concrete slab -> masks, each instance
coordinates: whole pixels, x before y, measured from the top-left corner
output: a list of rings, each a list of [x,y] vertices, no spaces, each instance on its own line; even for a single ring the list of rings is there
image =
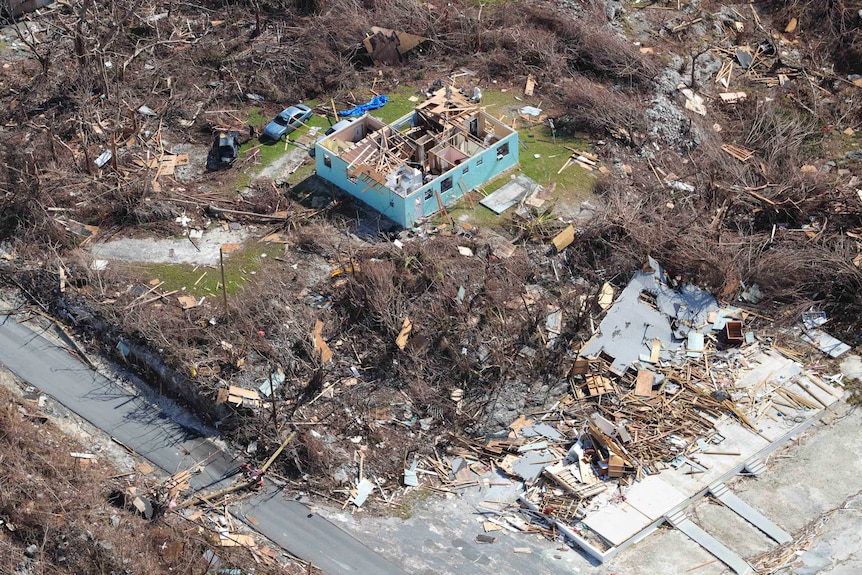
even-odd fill
[[[204,232],[203,236],[194,243],[187,237],[168,239],[149,239],[125,238],[94,244],[90,251],[95,258],[109,260],[119,260],[131,262],[164,263],[215,265],[219,264],[219,250],[222,245],[228,243],[242,243],[250,233],[244,228],[233,230],[224,230],[218,226]]]
[[[659,475],[647,476],[644,480],[633,484],[625,493],[627,503],[652,520],[660,518],[685,501],[688,496],[662,480]]]
[[[537,536],[504,532],[497,544],[480,546],[473,542],[485,517],[477,514],[475,505],[483,499],[512,501],[521,492],[517,482],[508,487],[477,487],[464,490],[460,496],[432,497],[407,513],[412,517],[406,521],[392,517],[371,517],[359,509],[353,514],[320,506],[320,511],[352,529],[370,546],[417,575],[528,573],[535,575],[606,575],[610,573],[633,575],[684,574],[694,567],[693,575],[722,575],[729,571],[720,561],[702,565],[715,558],[678,530],[662,528],[599,565],[575,550],[562,551],[559,543],[541,542]],[[862,412],[848,413],[846,406],[838,405],[839,417],[828,416],[829,425],[816,424],[801,440],[769,458],[768,472],[760,479],[740,478],[728,484],[747,502],[790,533],[813,521],[824,511],[843,505],[846,498],[862,488]],[[780,575],[856,575],[862,572],[862,535],[859,531],[862,502],[856,501],[845,510],[832,515],[809,553],[794,560],[794,567],[782,571]],[[770,540],[723,506],[712,504],[707,512],[697,511],[710,533],[738,554],[770,545]],[[728,530],[755,540],[741,545],[714,523],[726,520]],[[512,553],[513,547],[532,546],[532,555]],[[724,443],[715,449],[730,450]]]
[[[691,575],[724,575],[727,571],[727,567],[708,552],[677,529],[662,529],[655,535],[651,536],[620,554],[609,564],[605,564],[601,574],[614,573],[632,575],[646,575],[687,574],[689,569],[699,567]]]
[[[768,472],[759,480],[739,480],[735,483],[728,484],[737,494],[775,523],[792,533],[806,525],[812,518],[841,505],[847,496],[862,491],[862,443],[858,439],[862,434],[862,417],[857,413],[850,414],[851,407],[844,404],[839,404],[835,406],[838,416],[827,414],[823,422],[817,424],[800,438],[801,445],[786,453],[781,453],[770,458]]]
[[[746,521],[768,536],[779,544],[789,543],[793,538],[786,532],[764,516],[760,512],[749,505],[732,492],[723,483],[710,486],[710,491],[715,498]]]
[[[831,515],[824,525],[820,535],[806,552],[793,563],[792,571],[793,575],[857,575],[862,572],[862,530],[858,529],[862,521],[862,498],[857,496],[848,501],[844,508]]]
[[[661,476],[664,481],[686,495],[692,497],[706,490],[709,485],[718,481],[727,474],[741,467],[749,459],[762,449],[766,448],[770,444],[767,440],[743,427],[735,421],[726,419],[716,424],[715,428],[725,439],[721,443],[714,446],[714,451],[739,452],[739,456],[715,455],[696,455],[697,460],[708,469],[706,473],[687,475],[688,468],[676,470],[669,469],[662,472]]]
[[[862,358],[854,354],[845,356],[840,365],[840,372],[844,377],[855,380],[862,380]]]
[[[672,515],[668,516],[668,520],[671,524],[693,540],[734,571],[738,575],[748,575],[754,571],[749,564],[735,553],[692,521],[684,513],[677,513]]]
[[[776,543],[755,527],[746,521],[727,507],[712,499],[703,499],[688,512],[689,517],[705,531],[739,556],[744,557],[750,557],[776,548]]]
[[[651,519],[627,503],[611,504],[588,516],[583,522],[593,531],[614,545],[620,545],[652,523]]]

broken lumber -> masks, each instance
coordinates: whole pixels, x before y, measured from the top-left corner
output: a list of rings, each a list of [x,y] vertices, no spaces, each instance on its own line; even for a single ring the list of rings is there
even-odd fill
[[[746,162],[754,156],[754,152],[743,147],[732,144],[722,144],[721,149],[730,155],[742,162]]]

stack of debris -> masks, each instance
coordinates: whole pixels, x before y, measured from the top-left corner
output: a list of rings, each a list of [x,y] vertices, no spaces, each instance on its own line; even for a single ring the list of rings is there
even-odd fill
[[[636,483],[667,470],[693,479],[710,476],[713,455],[725,461],[741,455],[739,443],[726,441],[727,425],[736,425],[769,442],[841,397],[844,390],[834,388],[811,370],[806,370],[792,351],[780,346],[765,347],[745,326],[751,315],[743,309],[720,305],[709,294],[691,285],[672,290],[659,265],[652,260],[638,272],[608,311],[597,334],[583,346],[568,375],[572,392],[549,410],[521,416],[512,423],[507,436],[481,440],[452,437],[445,454],[429,464],[434,471],[421,470],[416,464],[405,470],[405,484],[418,485],[418,472],[436,475],[448,491],[482,485],[523,485],[520,495],[504,499],[486,499],[479,504],[480,512],[496,516],[510,530],[524,521],[509,514],[526,514],[540,525],[530,527],[553,538],[560,523],[604,550],[617,543],[590,532],[588,513],[626,501],[623,494]]]

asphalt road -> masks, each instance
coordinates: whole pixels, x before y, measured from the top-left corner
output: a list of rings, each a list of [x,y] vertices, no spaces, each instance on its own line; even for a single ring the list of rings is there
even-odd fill
[[[239,464],[201,433],[174,420],[168,412],[143,396],[121,386],[89,368],[70,352],[50,342],[12,316],[0,314],[0,362],[21,379],[36,387],[108,434],[132,448],[140,455],[169,473],[201,464],[204,470],[192,479],[193,488],[217,489],[231,484]],[[283,498],[275,487],[270,486],[235,506],[234,513],[272,541],[297,556],[312,563],[330,575],[400,575],[405,573],[335,525],[313,513],[304,504]],[[252,515],[257,523],[252,526],[246,514]]]

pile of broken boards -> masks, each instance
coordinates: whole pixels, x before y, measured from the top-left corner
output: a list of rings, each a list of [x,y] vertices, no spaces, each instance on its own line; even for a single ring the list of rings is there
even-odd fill
[[[744,330],[748,315],[740,309],[719,306],[711,295],[693,286],[682,286],[679,291],[670,288],[658,263],[653,260],[631,280],[602,321],[600,331],[584,345],[570,372],[571,392],[550,409],[514,420],[506,436],[472,440],[456,437],[450,440],[445,457],[430,463],[450,491],[481,484],[494,485],[498,479],[523,481],[519,511],[535,521],[528,529],[554,537],[560,521],[582,534],[588,530],[581,521],[592,511],[624,500],[628,485],[664,471],[706,477],[710,469],[703,456],[741,456],[721,445],[726,438],[716,429],[732,422],[769,441],[775,440],[774,427],[781,428],[781,433],[844,394],[804,367],[789,349],[766,346]],[[480,503],[480,511],[506,519],[513,511],[511,502],[487,500]],[[519,518],[505,521],[508,529],[524,530]],[[496,470],[488,479],[481,477],[486,470]],[[416,466],[409,470],[415,481]]]
[[[197,525],[197,531],[214,545],[224,547],[243,547],[249,550],[257,563],[271,565],[275,563],[275,553],[266,546],[259,548],[254,537],[237,532],[241,527],[227,510],[227,499],[208,505],[207,510],[187,508],[178,511],[186,520]],[[157,484],[148,483],[151,487],[143,488],[133,485],[126,486],[122,493],[122,500],[130,510],[136,511],[148,519],[156,519],[165,509],[174,509],[180,496],[190,491],[192,475],[201,471],[199,466],[192,469],[182,470]],[[182,550],[182,541],[172,542],[164,552],[168,555],[174,553],[179,556]],[[151,474],[154,469],[146,461],[136,465],[136,471],[143,475]],[[251,524],[256,524],[256,519],[247,514],[246,518]],[[178,548],[171,551],[172,545]],[[127,477],[135,477],[132,473]]]
[[[216,506],[206,511],[198,509],[185,509],[180,512],[187,520],[198,525],[198,531],[207,538],[215,545],[223,547],[244,547],[251,552],[257,563],[274,564],[275,553],[267,547],[258,548],[257,542],[251,535],[243,534],[237,531],[244,527],[226,511],[221,512]],[[253,523],[257,520],[247,515],[248,520]]]

